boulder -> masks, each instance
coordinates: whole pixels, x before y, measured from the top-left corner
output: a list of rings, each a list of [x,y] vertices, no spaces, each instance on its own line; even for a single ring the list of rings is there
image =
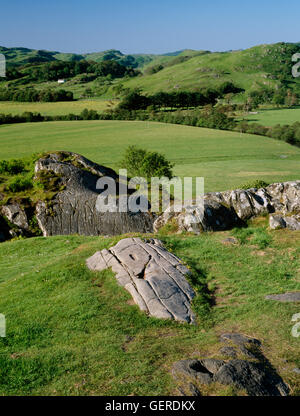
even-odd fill
[[[189,270],[184,266],[179,258],[167,251],[159,240],[153,239],[144,242],[139,238],[127,238],[121,240],[113,247],[108,250],[97,251],[94,255],[87,259],[87,267],[93,271],[100,271],[111,267],[112,271],[116,273],[116,278],[119,284],[127,290],[141,310],[154,317],[164,319],[171,319],[182,322],[195,323],[195,317],[191,309],[191,302],[195,295],[194,291],[186,280]]]
[[[225,355],[234,358],[228,361],[213,358],[197,359],[188,359],[179,361],[173,364],[172,373],[175,379],[179,382],[181,386],[187,386],[186,389],[181,387],[181,391],[188,395],[193,395],[196,390],[198,395],[201,394],[201,384],[208,385],[212,383],[219,383],[223,385],[232,385],[238,389],[243,390],[250,396],[287,396],[289,393],[289,388],[268,362],[259,349],[261,344],[259,340],[239,334],[231,333],[233,334],[221,334],[221,341],[235,345],[235,347],[226,346],[219,351]],[[238,354],[243,354],[252,346],[251,361],[243,359],[237,358]]]
[[[1,210],[1,214],[7,218],[10,223],[23,230],[28,230],[29,228],[28,219],[25,210],[17,203],[13,203],[2,206]]]
[[[270,215],[269,220],[269,225],[271,229],[281,229],[286,228],[291,230],[296,231],[300,230],[300,214],[296,214],[298,215],[291,215],[287,216],[279,215]]]
[[[36,206],[36,215],[39,226],[44,236],[76,234],[85,235],[114,235],[132,232],[152,232],[154,218],[150,213],[134,212],[99,212],[96,208],[97,199],[103,190],[98,190],[96,185],[99,178],[106,176],[115,181],[118,187],[118,175],[113,170],[92,162],[80,155],[70,152],[56,152],[38,160],[35,167],[35,180],[41,181],[52,186],[51,190],[54,194],[52,201],[39,201]]]
[[[290,181],[290,182],[270,184],[266,189],[266,190],[272,201],[272,205],[275,211],[279,211],[285,214],[286,213],[300,212],[300,181]]]

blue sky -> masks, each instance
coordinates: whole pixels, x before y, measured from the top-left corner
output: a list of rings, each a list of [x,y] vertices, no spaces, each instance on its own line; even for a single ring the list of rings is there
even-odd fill
[[[153,0],[149,1],[139,0],[59,0],[46,1],[42,0],[10,0],[1,3],[0,45],[10,47],[15,46],[80,53],[98,51],[109,49],[118,49],[125,53],[163,53],[187,48],[196,49],[219,50],[240,49],[264,43],[287,42],[300,42],[300,0],[270,0],[251,0],[245,1],[225,0],[206,1],[198,0]]]

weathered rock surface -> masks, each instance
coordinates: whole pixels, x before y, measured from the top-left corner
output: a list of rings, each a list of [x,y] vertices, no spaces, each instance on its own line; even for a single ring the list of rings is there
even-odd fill
[[[172,374],[181,385],[187,386],[187,389],[180,387],[180,391],[184,392],[187,395],[199,395],[201,390],[197,388],[203,384],[210,384],[216,382],[225,385],[233,385],[237,388],[246,391],[249,396],[286,396],[289,392],[289,388],[268,362],[259,350],[260,344],[258,340],[239,334],[222,334],[221,341],[233,344],[235,347],[223,347],[220,352],[224,351],[226,357],[229,350],[232,357],[234,352],[234,359],[227,361],[213,358],[199,359],[192,359],[182,360],[174,363],[172,370]],[[246,350],[250,351],[252,347],[252,361],[236,358],[238,354],[245,355]],[[192,385],[192,389],[188,388]]]
[[[91,257],[86,262],[89,269],[95,271],[100,271],[111,267],[113,272],[115,272],[118,283],[126,289],[132,296],[134,301],[140,308],[151,316],[164,319],[173,319],[179,321],[190,323],[194,323],[195,317],[191,309],[191,301],[195,295],[194,291],[186,280],[189,271],[181,262],[179,258],[167,251],[159,240],[152,239],[147,242],[143,242],[140,238],[127,238],[120,241],[113,247],[108,250],[98,251]]]
[[[109,177],[117,181],[118,179],[117,173],[110,169],[92,162],[80,155],[69,152],[58,152],[49,155],[41,159],[36,163],[35,170],[36,179],[49,177],[56,180],[57,193],[50,202],[40,201],[36,207],[36,215],[39,226],[42,231],[44,236],[76,234],[85,235],[114,235],[132,232],[151,232],[153,228],[153,217],[150,213],[132,212],[97,212],[96,207],[97,197],[101,194],[102,190],[97,190],[96,184],[98,179],[104,176]]]
[[[271,300],[282,302],[300,302],[300,292],[289,292],[289,293],[274,295],[267,295],[264,299]]]
[[[296,214],[298,215],[281,216],[283,215],[270,215],[269,220],[269,225],[271,229],[281,229],[286,228],[295,231],[300,230],[300,214]]]
[[[278,220],[280,228],[283,225],[288,228],[295,230],[299,229],[297,213],[300,219],[300,181],[291,182],[272,184],[265,188],[258,189],[254,188],[246,190],[237,190],[211,193],[204,194],[204,209],[192,203],[184,208],[182,212],[173,212],[172,207],[155,220],[154,225],[154,230],[157,231],[171,220],[178,224],[178,231],[186,231],[198,234],[204,231],[220,231],[232,228],[241,224],[245,221],[256,216],[277,212],[284,216],[284,220]],[[274,217],[274,224],[278,219]],[[297,216],[286,215],[291,213]]]
[[[7,218],[11,223],[20,228],[26,230],[28,230],[29,226],[27,216],[24,209],[17,203],[11,203],[13,204],[9,204],[2,206],[1,210],[1,214]]]

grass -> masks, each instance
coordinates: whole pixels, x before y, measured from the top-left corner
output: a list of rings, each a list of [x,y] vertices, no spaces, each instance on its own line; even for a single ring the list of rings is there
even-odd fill
[[[225,246],[220,242],[231,233],[204,234],[199,237],[171,235],[160,236],[170,250],[182,258],[194,271],[193,285],[197,288],[206,286],[206,295],[211,301],[210,307],[200,295],[194,305],[198,318],[197,327],[147,317],[134,306],[128,293],[118,286],[111,271],[92,273],[85,266],[85,259],[98,250],[116,243],[118,238],[63,236],[12,241],[0,245],[0,312],[6,315],[7,329],[7,338],[0,338],[0,395],[165,395],[178,393],[170,374],[172,363],[177,360],[192,357],[219,356],[218,351],[221,347],[218,337],[222,332],[237,331],[259,338],[263,343],[263,352],[292,389],[292,395],[300,394],[299,380],[291,370],[299,364],[299,340],[291,336],[291,316],[300,311],[296,304],[282,304],[263,300],[266,294],[283,292],[298,289],[300,277],[299,272],[300,234],[284,230],[271,232],[263,230],[272,237],[262,252],[250,239],[237,246]],[[202,394],[233,394],[222,387],[210,386],[208,390],[202,390]],[[261,228],[262,224],[251,226]]]
[[[259,114],[250,114],[245,117],[250,122],[256,122],[261,124],[265,126],[273,126],[277,124],[285,125],[286,124],[292,124],[300,120],[300,107],[294,107],[296,108],[284,109],[269,109],[257,110]]]
[[[112,101],[97,99],[87,99],[70,102],[58,102],[48,103],[36,102],[32,103],[20,102],[14,102],[10,101],[6,102],[0,101],[0,113],[6,114],[19,115],[25,112],[37,112],[43,115],[48,115],[52,116],[59,115],[65,115],[71,113],[78,115],[86,108],[90,110],[92,109],[101,112],[112,107],[116,101]]]
[[[300,179],[300,150],[283,142],[260,136],[192,127],[151,122],[125,121],[77,121],[69,122],[30,123],[0,126],[0,159],[7,159],[23,157],[34,153],[52,150],[67,150],[79,153],[98,163],[117,169],[125,149],[130,145],[136,145],[143,148],[163,153],[170,161],[175,163],[174,173],[180,177],[189,176],[203,176],[205,180],[205,191],[214,191],[232,189],[244,183],[259,179],[269,183],[273,182]]]

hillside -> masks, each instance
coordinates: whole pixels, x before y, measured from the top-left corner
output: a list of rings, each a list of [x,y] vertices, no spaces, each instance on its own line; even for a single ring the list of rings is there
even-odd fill
[[[194,56],[183,62],[179,62],[174,65],[167,65],[160,71],[154,74],[145,75],[128,81],[124,83],[124,87],[131,88],[141,88],[144,92],[151,93],[161,91],[184,90],[194,90],[208,87],[215,87],[226,81],[231,81],[237,86],[247,91],[263,87],[278,88],[284,85],[297,91],[300,92],[300,78],[296,79],[292,77],[292,68],[293,64],[291,60],[293,54],[300,51],[300,44],[279,43],[277,44],[256,46],[247,50],[216,53],[204,53]],[[173,60],[173,64],[177,62]]]
[[[134,89],[138,88],[149,95],[159,91],[196,91],[209,87],[216,89],[226,82],[231,82],[237,87],[246,91],[236,94],[233,98],[233,102],[242,102],[251,91],[266,91],[267,96],[278,91],[286,93],[289,89],[300,95],[300,78],[292,78],[292,55],[300,51],[300,44],[282,43],[256,46],[250,49],[224,52],[217,52],[186,50],[161,55],[147,54],[140,54],[126,55],[117,50],[111,50],[80,55],[19,48],[8,48],[0,47],[0,52],[6,56],[8,68],[18,70],[8,81],[4,79],[0,82],[0,86],[15,88],[34,87],[38,89],[58,89],[62,87],[56,83],[61,76],[65,79],[64,89],[73,93],[76,98],[101,97],[109,98],[116,97],[119,87]],[[87,60],[99,63],[115,62],[123,67],[139,70],[131,74],[106,76],[100,75],[97,71],[86,73],[78,68],[70,74],[70,65],[74,66],[77,61],[83,62]],[[66,61],[66,69],[61,68],[61,72],[52,78],[38,79],[31,75],[39,70],[45,74],[52,70],[47,65]]]
[[[38,50],[26,48],[18,47],[12,48],[8,48],[0,46],[0,53],[6,57],[6,61],[9,66],[22,66],[20,65],[48,62],[59,60],[66,61],[75,61],[80,60],[85,58],[81,55],[66,53],[54,52],[43,50]]]

